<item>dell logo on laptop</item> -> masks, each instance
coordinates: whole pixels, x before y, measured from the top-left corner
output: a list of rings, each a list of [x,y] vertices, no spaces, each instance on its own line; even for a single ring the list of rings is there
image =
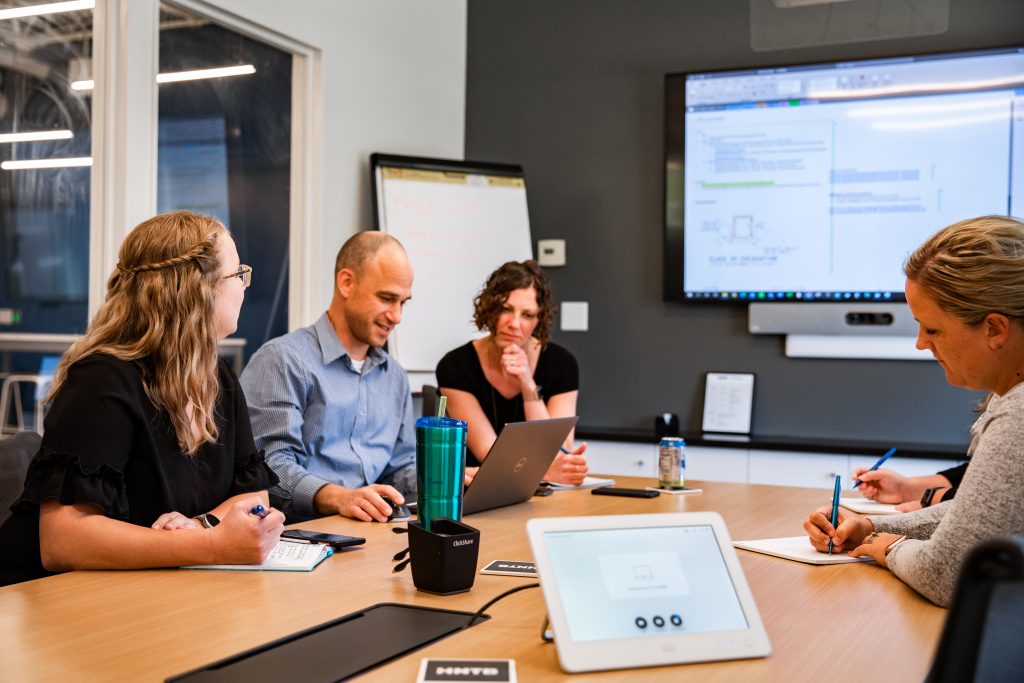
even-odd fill
[[[515,464],[513,472],[518,474],[525,466],[527,462],[527,458],[523,457]]]

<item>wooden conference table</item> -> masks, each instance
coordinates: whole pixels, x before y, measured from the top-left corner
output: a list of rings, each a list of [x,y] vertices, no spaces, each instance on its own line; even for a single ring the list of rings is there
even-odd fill
[[[478,575],[472,591],[445,598],[415,591],[409,570],[393,575],[391,557],[406,545],[406,536],[391,533],[391,525],[361,523],[333,516],[301,525],[305,528],[366,537],[368,543],[328,559],[312,573],[151,571],[117,572],[75,572],[0,589],[0,681],[158,681],[382,601],[473,611],[501,592],[534,579]],[[866,676],[891,681],[923,681],[947,612],[927,602],[888,572],[870,564],[814,566],[738,551],[774,649],[770,658],[633,670],[631,680],[740,681],[863,681]],[[705,489],[704,494],[640,499],[592,496],[589,491],[568,491],[468,517],[466,521],[481,530],[480,566],[495,559],[530,560],[524,521],[531,517],[714,510],[722,514],[734,540],[797,535],[807,511],[829,500],[829,490],[694,482]],[[513,594],[487,610],[492,619],[366,674],[363,681],[415,681],[421,657],[514,658],[522,682],[557,680],[622,680],[623,671],[567,675],[559,669],[555,647],[538,638],[545,612],[539,588]],[[650,481],[617,476],[619,486],[641,487]],[[295,681],[302,681],[301,662],[296,662]]]

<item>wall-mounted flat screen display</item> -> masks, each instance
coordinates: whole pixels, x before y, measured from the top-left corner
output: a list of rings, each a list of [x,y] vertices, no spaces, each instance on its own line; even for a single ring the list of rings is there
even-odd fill
[[[910,252],[937,230],[959,220],[986,214],[1024,216],[1024,48],[1012,48],[714,72],[675,74],[666,76],[665,299],[676,301],[904,301],[902,264]]]

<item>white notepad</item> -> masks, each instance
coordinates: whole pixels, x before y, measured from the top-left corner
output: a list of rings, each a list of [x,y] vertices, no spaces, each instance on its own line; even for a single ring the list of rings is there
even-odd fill
[[[870,515],[884,515],[899,514],[895,504],[890,504],[880,503],[871,499],[851,497],[842,497],[840,500],[840,506],[859,514]]]
[[[580,485],[572,485],[553,482],[548,482],[548,486],[554,490],[565,490],[580,489],[595,488],[607,486],[612,486],[616,483],[614,479],[586,476]]]
[[[181,567],[185,569],[201,569],[255,571],[261,570],[274,571],[311,571],[334,552],[330,546],[323,544],[294,542],[281,539],[263,563],[251,565],[200,565]]]
[[[819,565],[824,565],[871,561],[871,557],[852,558],[844,552],[840,552],[830,555],[819,552],[812,546],[807,536],[790,537],[747,541],[734,541],[733,545],[738,548],[804,563]]]

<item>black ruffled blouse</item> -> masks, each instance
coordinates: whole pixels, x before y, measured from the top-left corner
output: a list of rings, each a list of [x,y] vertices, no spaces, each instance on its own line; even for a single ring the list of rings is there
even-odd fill
[[[147,367],[147,360],[123,361],[102,353],[75,362],[45,421],[45,431],[40,450],[30,464],[23,493],[11,507],[12,515],[0,529],[0,586],[48,575],[41,563],[39,541],[39,505],[52,498],[64,504],[91,503],[112,518],[148,527],[164,512],[176,511],[190,517],[207,512],[232,495],[269,489],[278,480],[255,449],[245,397],[237,379],[224,360],[218,364],[219,391],[215,418],[219,430],[218,443],[203,445],[193,457],[181,452],[167,413],[156,408],[146,395],[141,378]]]

